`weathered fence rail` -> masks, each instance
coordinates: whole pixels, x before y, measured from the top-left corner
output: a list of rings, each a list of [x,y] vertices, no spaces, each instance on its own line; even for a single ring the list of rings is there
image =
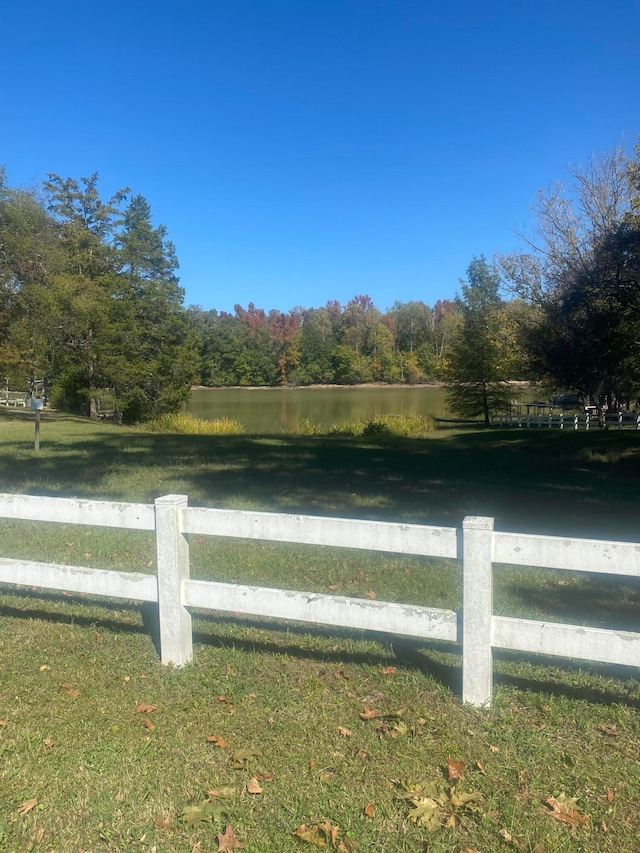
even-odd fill
[[[493,647],[640,667],[640,634],[493,615],[493,564],[500,563],[640,577],[640,544],[494,532],[492,518],[466,517],[461,529],[420,525],[188,507],[187,496],[167,495],[148,505],[0,494],[0,518],[55,522],[155,531],[157,554],[157,574],[107,570],[4,558],[0,560],[0,583],[156,603],[158,608],[161,662],[180,666],[193,659],[191,609],[234,612],[460,643],[463,661],[462,700],[484,707],[491,705]],[[189,534],[289,542],[462,560],[463,572],[463,612],[421,606],[191,579],[189,569]]]

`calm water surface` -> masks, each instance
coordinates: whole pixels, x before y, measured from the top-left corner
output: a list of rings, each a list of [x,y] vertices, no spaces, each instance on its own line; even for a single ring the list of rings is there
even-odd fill
[[[194,390],[186,408],[188,412],[205,419],[228,417],[241,421],[247,433],[268,433],[275,434],[297,430],[305,417],[315,424],[321,424],[325,427],[347,420],[368,420],[378,415],[389,414],[430,414],[437,417],[451,416],[445,404],[446,391],[442,388],[430,386],[413,387],[295,388],[245,389],[241,388]]]

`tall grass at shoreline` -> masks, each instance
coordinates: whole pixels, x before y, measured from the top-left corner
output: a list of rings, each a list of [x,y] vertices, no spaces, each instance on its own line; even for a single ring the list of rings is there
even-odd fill
[[[435,419],[429,415],[423,415],[385,414],[366,420],[347,420],[332,424],[326,427],[321,424],[313,423],[307,417],[302,421],[296,433],[300,435],[328,435],[354,437],[368,436],[375,437],[418,437],[425,436],[435,428]]]
[[[210,420],[201,418],[185,412],[166,414],[144,424],[142,428],[150,432],[174,434],[195,435],[238,435],[244,432],[244,426],[235,419],[224,417]]]

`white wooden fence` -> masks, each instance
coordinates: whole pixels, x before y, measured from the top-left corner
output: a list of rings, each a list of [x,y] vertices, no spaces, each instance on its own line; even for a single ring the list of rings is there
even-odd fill
[[[582,414],[521,414],[511,413],[492,416],[492,426],[511,426],[523,428],[555,428],[571,430],[589,430],[593,427],[599,427],[600,423],[596,414],[586,412]],[[607,429],[623,429],[628,428],[640,430],[640,413],[632,412],[621,412],[617,413],[605,413],[604,418],[604,424]]]
[[[640,573],[640,544],[496,532],[491,518],[467,517],[461,529],[407,524],[189,507],[187,496],[173,495],[158,498],[153,505],[0,494],[0,518],[19,519],[155,531],[157,547],[157,575],[0,558],[0,583],[82,593],[158,604],[161,663],[180,666],[193,659],[191,609],[233,612],[448,641],[462,645],[463,669],[462,700],[477,706],[490,707],[492,691],[492,648],[502,648],[640,667],[640,634],[493,615],[493,563],[573,570],[638,577]],[[412,605],[191,579],[189,575],[189,534],[290,542],[463,560],[463,609],[460,615],[453,611]]]

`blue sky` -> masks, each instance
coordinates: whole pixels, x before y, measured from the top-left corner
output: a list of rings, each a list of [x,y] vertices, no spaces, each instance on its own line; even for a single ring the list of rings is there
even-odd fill
[[[13,186],[34,186],[50,172],[77,178],[99,171],[104,197],[125,185],[148,198],[156,224],[164,222],[177,249],[186,303],[227,311],[251,301],[263,308],[315,307],[366,292],[383,311],[395,301],[452,299],[472,257],[519,247],[515,231],[531,225],[530,207],[537,189],[567,178],[566,169],[620,144],[630,152],[640,132],[640,0],[237,0],[111,0],[107,2],[23,0],[3,9],[0,60],[0,159]]]

